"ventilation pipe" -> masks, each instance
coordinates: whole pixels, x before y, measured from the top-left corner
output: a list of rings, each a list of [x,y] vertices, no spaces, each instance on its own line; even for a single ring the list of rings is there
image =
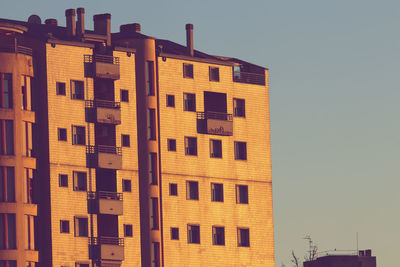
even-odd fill
[[[65,11],[66,21],[67,35],[70,36],[74,36],[76,35],[75,20],[75,10],[73,9],[68,9]]]
[[[187,52],[190,56],[194,56],[193,38],[193,24],[186,24],[186,34],[187,48]]]

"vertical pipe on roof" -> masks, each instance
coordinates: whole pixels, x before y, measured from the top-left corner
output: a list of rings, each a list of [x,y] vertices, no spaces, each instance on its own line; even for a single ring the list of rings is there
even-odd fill
[[[187,52],[190,56],[194,56],[193,38],[193,24],[186,24],[186,34],[187,48]]]
[[[67,9],[65,12],[66,19],[66,23],[67,35],[70,36],[74,36],[76,35],[75,20],[75,10],[73,9]]]

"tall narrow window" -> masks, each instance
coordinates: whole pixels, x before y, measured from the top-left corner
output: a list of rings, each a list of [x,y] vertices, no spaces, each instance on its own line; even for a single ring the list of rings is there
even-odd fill
[[[86,191],[87,189],[87,176],[86,172],[82,172],[74,171],[73,174],[73,190],[76,191]]]
[[[21,76],[21,83],[22,99],[22,108],[23,110],[27,110],[28,102],[27,89],[27,85],[26,76]]]
[[[156,140],[156,124],[155,109],[148,109],[148,114],[147,118],[148,124],[148,136],[149,140]]]
[[[33,250],[35,249],[34,242],[35,244],[34,235],[34,219],[35,217],[31,215],[25,215],[25,220],[26,228],[25,226],[26,231],[25,240],[25,249],[29,250]]]
[[[236,203],[241,204],[248,204],[248,186],[246,185],[236,185]]]
[[[195,94],[189,93],[185,93],[183,94],[184,104],[183,102],[184,111],[191,111],[195,112],[196,110],[196,101]]]
[[[16,249],[16,227],[15,222],[16,224],[15,218],[16,218],[15,214],[11,213],[0,213],[0,249]]]
[[[88,218],[84,217],[75,217],[75,221],[74,219],[75,225],[75,236],[86,237],[88,236]]]
[[[224,227],[221,227],[213,226],[212,230],[213,244],[214,245],[225,245],[225,231]]]
[[[159,184],[158,183],[157,163],[157,154],[155,153],[149,153],[149,176],[150,184],[155,185]]]
[[[189,225],[191,224],[187,225],[188,243],[199,244],[200,244],[200,226],[198,225]]]
[[[13,135],[14,130],[13,125],[13,121],[11,120],[0,120],[0,153],[3,155],[13,155],[14,153],[14,133]]]
[[[146,64],[146,89],[147,93],[149,96],[153,96],[155,94],[154,91],[154,62],[152,61],[147,61]]]
[[[64,95],[65,97],[66,93],[66,84],[63,82],[56,82],[56,94],[59,95]]]
[[[12,74],[6,73],[1,74],[0,72],[0,81],[1,79],[0,87],[1,85],[0,91],[1,89],[0,98],[1,96],[0,103],[0,107],[3,108],[12,108],[13,106],[13,99],[12,94],[13,96],[12,83]]]
[[[151,229],[153,230],[157,230],[159,229],[158,218],[158,198],[151,198],[151,211],[150,209],[151,215]]]
[[[245,117],[245,100],[243,99],[234,98],[233,101],[233,105],[234,116],[237,117]]]
[[[84,100],[84,82],[82,81],[76,81],[72,80],[71,83],[71,98],[74,99]]]
[[[211,195],[212,199],[211,200],[215,202],[222,202],[224,201],[223,192],[223,184],[217,183],[211,183]]]
[[[234,142],[234,146],[235,158],[237,160],[247,160],[247,149],[246,142]]]
[[[32,150],[33,146],[32,141],[32,123],[28,122],[24,122],[23,127],[24,127],[23,142],[23,152],[26,157],[31,157],[32,155]]]
[[[197,155],[197,138],[195,137],[185,137],[185,155]]]
[[[72,126],[72,144],[75,145],[84,145],[86,144],[85,133],[85,127],[81,126]]]
[[[196,181],[188,181],[186,182],[187,198],[189,200],[198,200],[199,198],[198,186],[198,182]]]
[[[249,247],[250,245],[249,233],[249,229],[247,228],[238,228],[237,232],[238,236],[238,246],[241,247]]]
[[[151,255],[152,263],[152,267],[159,267],[160,265],[160,247],[159,242],[153,242],[152,244]]]
[[[0,167],[0,202],[15,202],[15,182],[14,171],[14,167]]]
[[[34,203],[33,198],[33,170],[31,169],[25,168],[25,203]]]
[[[223,141],[219,140],[210,139],[210,157],[213,158],[222,158],[222,142]]]

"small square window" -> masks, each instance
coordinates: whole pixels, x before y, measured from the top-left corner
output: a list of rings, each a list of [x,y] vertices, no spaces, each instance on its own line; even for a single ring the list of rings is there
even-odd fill
[[[246,185],[236,185],[236,203],[241,204],[248,204],[248,186]]]
[[[87,189],[87,176],[86,172],[82,172],[74,171],[73,174],[73,190],[76,191],[86,191]]]
[[[121,102],[129,102],[129,91],[124,89],[121,89],[120,92],[120,98]]]
[[[193,76],[193,64],[183,63],[183,77],[186,78],[193,78],[194,74]]]
[[[188,224],[187,226],[188,242],[189,243],[196,244],[200,244],[200,226],[198,225],[192,225]]]
[[[237,160],[247,160],[247,151],[246,142],[234,142],[234,146],[235,158]]]
[[[220,227],[214,226],[212,227],[212,231],[213,245],[225,245],[225,231],[224,227]]]
[[[88,237],[88,218],[86,217],[75,217],[75,236],[84,237]]]
[[[71,80],[71,99],[85,100],[84,99],[84,83],[83,81],[79,81]]]
[[[85,127],[83,126],[72,126],[72,144],[75,145],[85,145],[86,143],[85,131]]]
[[[130,136],[128,135],[123,134],[121,135],[122,145],[124,147],[130,147]]]
[[[189,93],[185,93],[183,94],[184,102],[184,111],[191,111],[195,112],[196,110],[196,101],[195,94]]]
[[[177,184],[173,183],[170,183],[169,186],[170,195],[173,196],[177,196],[178,194],[178,189]]]
[[[68,175],[66,174],[59,174],[59,186],[62,187],[68,187]]]
[[[211,183],[211,193],[212,201],[217,202],[222,202],[224,201],[223,190],[223,184],[217,183]]]
[[[64,95],[65,97],[66,93],[66,84],[62,82],[56,82],[56,94],[59,95]]]
[[[122,191],[125,192],[131,192],[131,180],[129,180],[123,179],[122,182]]]
[[[65,128],[58,128],[58,140],[61,141],[67,141],[67,129]]]
[[[210,157],[213,158],[222,158],[222,141],[220,140],[216,140],[210,139]]]
[[[69,221],[67,220],[60,220],[60,233],[70,233]]]
[[[171,227],[171,240],[179,240],[179,228]]]
[[[233,104],[234,106],[233,108],[234,114],[232,114],[236,117],[245,117],[245,100],[243,99],[234,98],[233,100]]]
[[[167,95],[166,98],[166,106],[169,107],[175,107],[175,96],[173,95]]]
[[[199,195],[198,182],[196,181],[187,181],[186,183],[187,195],[187,199],[190,200],[199,200]]]
[[[133,235],[133,229],[131,224],[124,224],[124,236],[127,237],[132,237]]]
[[[168,151],[176,151],[176,140],[174,139],[167,139]]]
[[[197,154],[197,138],[195,137],[185,137],[185,155],[191,155],[196,156]]]
[[[250,246],[249,233],[249,229],[247,228],[238,228],[238,246],[241,247],[248,247]]]
[[[219,68],[217,67],[209,67],[209,80],[212,81],[217,81],[221,80],[219,78]]]

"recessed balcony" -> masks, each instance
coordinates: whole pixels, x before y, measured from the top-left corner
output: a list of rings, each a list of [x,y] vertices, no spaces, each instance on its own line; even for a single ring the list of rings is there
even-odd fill
[[[116,57],[104,55],[85,55],[84,58],[86,72],[87,76],[105,79],[109,79],[116,80],[120,79],[120,70],[119,57]]]
[[[86,100],[85,104],[86,110],[85,109],[86,115],[86,121],[91,122],[103,123],[112,124],[121,124],[121,117],[120,102],[109,101],[105,100]]]
[[[246,72],[234,69],[233,74],[233,80],[234,82],[245,83],[250,84],[261,85],[265,86],[266,82],[265,72],[264,74],[251,72]]]
[[[198,133],[227,136],[233,136],[233,125],[232,114],[221,113],[217,112],[197,112],[197,129]]]
[[[121,147],[110,146],[102,145],[95,146],[87,146],[86,150],[87,160],[87,168],[94,168],[115,169],[122,169],[122,151]]]
[[[97,192],[88,192],[88,207],[90,213],[98,214],[121,215],[123,215],[123,193],[111,192],[99,191]]]
[[[90,254],[90,258],[97,261],[101,260],[120,261],[124,261],[124,239],[116,237],[93,237],[89,239],[89,246],[91,247]]]

